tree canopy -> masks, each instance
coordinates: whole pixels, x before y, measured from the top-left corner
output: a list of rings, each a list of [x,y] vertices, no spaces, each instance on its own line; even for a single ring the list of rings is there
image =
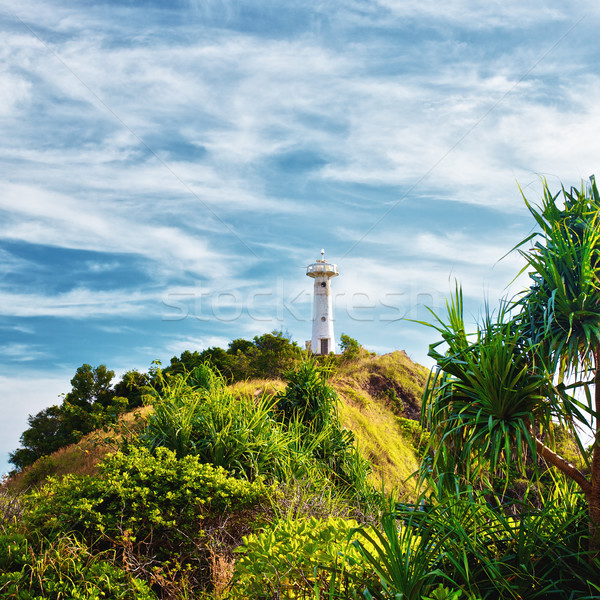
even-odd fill
[[[93,367],[88,364],[83,364],[76,371],[71,381],[71,391],[66,394],[61,404],[48,407],[28,418],[29,426],[20,437],[21,447],[10,454],[9,461],[18,469],[24,468],[43,456],[50,454],[63,447],[78,441],[85,435],[98,428],[114,422],[125,409],[142,405],[142,390],[147,383],[147,376],[134,371],[127,372],[114,388],[110,385],[116,375],[103,364]]]
[[[179,357],[172,357],[170,366],[165,369],[165,373],[180,373],[189,372],[202,364],[207,363],[215,368],[229,381],[239,381],[252,378],[270,378],[281,377],[283,373],[297,364],[303,354],[300,347],[282,332],[277,330],[254,337],[252,341],[240,338],[230,342],[226,350],[219,347],[210,347],[200,352],[186,350]]]

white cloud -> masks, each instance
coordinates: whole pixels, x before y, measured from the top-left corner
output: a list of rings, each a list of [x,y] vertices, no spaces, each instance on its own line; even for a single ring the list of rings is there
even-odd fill
[[[176,272],[187,270],[211,278],[234,275],[233,264],[224,253],[214,251],[208,241],[198,236],[193,236],[177,227],[133,219],[131,214],[119,209],[118,205],[105,207],[93,205],[70,196],[30,186],[4,183],[0,185],[0,208],[8,212],[7,225],[0,234],[3,238],[53,246],[108,252],[116,252],[136,254],[150,259]]]
[[[26,362],[34,360],[38,360],[41,358],[45,358],[49,356],[47,352],[38,350],[39,346],[30,344],[18,343],[10,343],[0,347],[0,356],[4,356],[11,360],[19,362]]]
[[[536,0],[525,3],[515,0],[494,0],[486,2],[474,2],[470,0],[455,0],[445,3],[440,3],[435,0],[378,0],[377,4],[386,8],[397,18],[407,18],[423,20],[429,20],[434,26],[439,23],[444,23],[471,29],[488,29],[502,27],[511,29],[528,27],[551,21],[564,21],[572,14],[564,2]],[[581,12],[592,9],[594,5],[590,2],[584,2],[572,7],[578,7]]]
[[[35,317],[46,316],[82,319],[90,317],[109,316],[127,316],[156,315],[161,311],[160,296],[157,292],[95,291],[81,288],[77,288],[68,292],[52,295],[33,294],[14,292],[0,289],[0,315],[18,317]]]
[[[31,85],[28,81],[9,72],[5,72],[0,71],[0,116],[5,118],[19,112],[21,105],[26,103],[31,98]]]

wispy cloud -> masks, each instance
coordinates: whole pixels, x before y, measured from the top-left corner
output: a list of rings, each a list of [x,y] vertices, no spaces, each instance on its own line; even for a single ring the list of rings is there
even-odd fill
[[[82,319],[90,317],[109,316],[135,316],[159,313],[161,307],[159,294],[155,292],[133,292],[95,291],[84,289],[75,289],[68,292],[54,295],[28,294],[8,291],[0,289],[0,315],[16,317],[40,317],[44,316]]]
[[[46,358],[50,355],[45,351],[39,349],[39,346],[27,344],[15,343],[11,343],[0,347],[0,356],[3,356],[8,359],[19,362],[26,362]]]
[[[571,186],[595,171],[600,149],[600,76],[596,73],[598,12],[595,2],[519,1],[492,3],[379,0],[369,3],[352,0],[263,1],[193,0],[175,3],[69,3],[62,0],[5,0],[0,15],[0,245],[0,311],[7,336],[4,356],[14,364],[29,351],[46,353],[70,366],[78,350],[100,363],[114,357],[135,365],[166,352],[179,353],[189,345],[224,345],[232,337],[251,337],[273,328],[289,328],[300,340],[310,332],[310,284],[302,269],[324,245],[329,258],[340,261],[341,276],[335,281],[339,326],[364,343],[382,349],[404,343],[409,351],[425,356],[428,338],[404,323],[380,319],[419,311],[429,301],[442,303],[454,276],[463,282],[470,311],[477,312],[483,294],[501,295],[519,267],[517,257],[496,261],[532,228],[515,181],[534,199],[539,195],[539,174]],[[199,287],[217,303],[210,320],[165,321],[165,294],[194,293]],[[143,333],[122,324],[125,316],[145,323]],[[355,293],[365,294],[374,308],[356,308]],[[54,326],[73,326],[70,337],[55,336]],[[12,382],[11,404],[18,405],[19,384]],[[74,331],[93,331],[94,345]],[[237,320],[221,319],[239,309]],[[289,311],[284,305],[301,293]]]

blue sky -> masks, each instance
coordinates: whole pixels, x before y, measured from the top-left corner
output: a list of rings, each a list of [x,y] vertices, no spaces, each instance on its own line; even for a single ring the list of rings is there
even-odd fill
[[[323,248],[342,273],[334,282],[337,335],[345,332],[378,353],[402,348],[424,365],[432,333],[399,317],[423,318],[425,304],[440,307],[455,277],[463,283],[469,312],[477,314],[486,295],[492,301],[521,287],[523,279],[506,288],[521,267],[518,257],[499,258],[533,229],[516,182],[532,200],[538,197],[542,175],[552,187],[577,185],[597,170],[600,147],[599,15],[596,2],[532,1],[473,2],[315,0],[123,2],[4,0],[0,8],[0,390],[0,471],[26,425],[27,415],[59,401],[78,365],[103,363],[119,373],[132,368],[146,370],[154,358],[168,363],[171,356],[276,329],[286,330],[300,343],[310,338],[311,281],[303,272]]]

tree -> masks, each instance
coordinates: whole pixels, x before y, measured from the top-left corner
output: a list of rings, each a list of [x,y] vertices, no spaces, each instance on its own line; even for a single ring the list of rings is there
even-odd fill
[[[78,368],[71,382],[72,388],[60,406],[51,406],[28,418],[29,428],[21,435],[20,440],[22,447],[10,454],[9,461],[19,469],[31,464],[43,456],[54,452],[60,448],[78,441],[85,435],[98,428],[115,421],[128,404],[127,398],[116,396],[110,384],[115,374],[104,365],[95,367],[85,364]]]
[[[9,462],[13,464],[18,470],[33,463],[43,456],[51,453],[72,442],[72,439],[64,425],[64,412],[59,406],[55,405],[46,408],[34,415],[29,415],[28,420],[29,428],[23,432],[20,438],[20,442],[23,447],[16,450],[10,454]]]
[[[254,346],[253,342],[242,338],[238,338],[231,341],[228,346],[227,353],[236,356],[241,353],[242,354],[247,355],[251,350]]]
[[[143,405],[143,397],[150,383],[150,378],[149,374],[141,373],[135,369],[127,372],[122,376],[121,381],[114,386],[114,393],[116,397],[126,398],[128,401],[128,408],[135,408]]]
[[[279,377],[286,371],[292,368],[300,359],[302,355],[302,351],[295,342],[293,342],[280,331],[273,330],[270,334],[268,333],[253,338],[253,342],[254,348],[250,349],[248,354],[250,361],[250,373],[252,377],[272,378]]]
[[[100,365],[96,367],[92,367],[88,364],[84,364],[77,369],[75,375],[71,380],[72,390],[65,396],[65,401],[73,405],[81,407],[90,406],[97,403],[103,406],[108,406],[114,396],[114,391],[111,387],[111,382],[114,377],[114,371],[110,370],[104,365]]]
[[[340,339],[340,348],[341,348],[344,360],[352,360],[358,357],[360,353],[361,346],[357,340],[345,334],[341,334]]]
[[[561,401],[559,418],[570,428],[577,441],[590,476],[585,475],[559,456],[538,443],[538,449],[545,459],[578,483],[588,502],[592,546],[597,552],[600,548],[600,218],[600,197],[593,175],[587,188],[564,190],[553,196],[544,182],[544,196],[541,206],[537,209],[524,200],[541,230],[537,242],[529,252],[520,251],[527,261],[533,283],[528,292],[520,302],[525,331],[538,353],[546,362],[549,372],[558,382],[558,395]],[[591,426],[594,440],[590,462],[578,432],[574,425],[575,420]],[[586,403],[581,403],[570,394],[564,383],[567,377],[574,379],[571,389],[581,388],[585,393]],[[562,192],[563,206],[559,206],[557,201]]]
[[[127,400],[123,398],[117,398],[114,391],[110,386],[115,373],[102,364],[94,368],[88,364],[84,364],[75,371],[77,372],[71,380],[72,390],[66,394],[62,407],[63,413],[63,424],[75,442],[92,431],[114,421],[127,405]]]
[[[469,479],[476,473],[503,469],[515,462],[522,467],[526,458],[540,456],[580,486],[588,505],[590,526],[590,548],[597,553],[600,545],[600,361],[600,198],[593,177],[590,186],[552,194],[545,181],[543,201],[538,208],[524,200],[541,231],[526,238],[517,247],[526,261],[532,284],[514,303],[504,302],[495,318],[488,313],[474,335],[466,334],[460,288],[447,304],[447,319],[436,317],[437,323],[432,325],[441,333],[442,341],[430,347],[430,354],[438,363],[428,385],[424,405],[424,419],[443,450],[434,457],[434,469],[451,453],[453,474]],[[577,443],[584,469],[579,468],[561,456],[547,444],[544,435],[556,421],[569,430]],[[594,441],[590,459],[577,425],[590,427]],[[586,400],[581,402],[574,393],[583,389]],[[535,237],[535,243],[529,251],[521,248]],[[445,341],[446,349],[442,353],[438,348]]]

